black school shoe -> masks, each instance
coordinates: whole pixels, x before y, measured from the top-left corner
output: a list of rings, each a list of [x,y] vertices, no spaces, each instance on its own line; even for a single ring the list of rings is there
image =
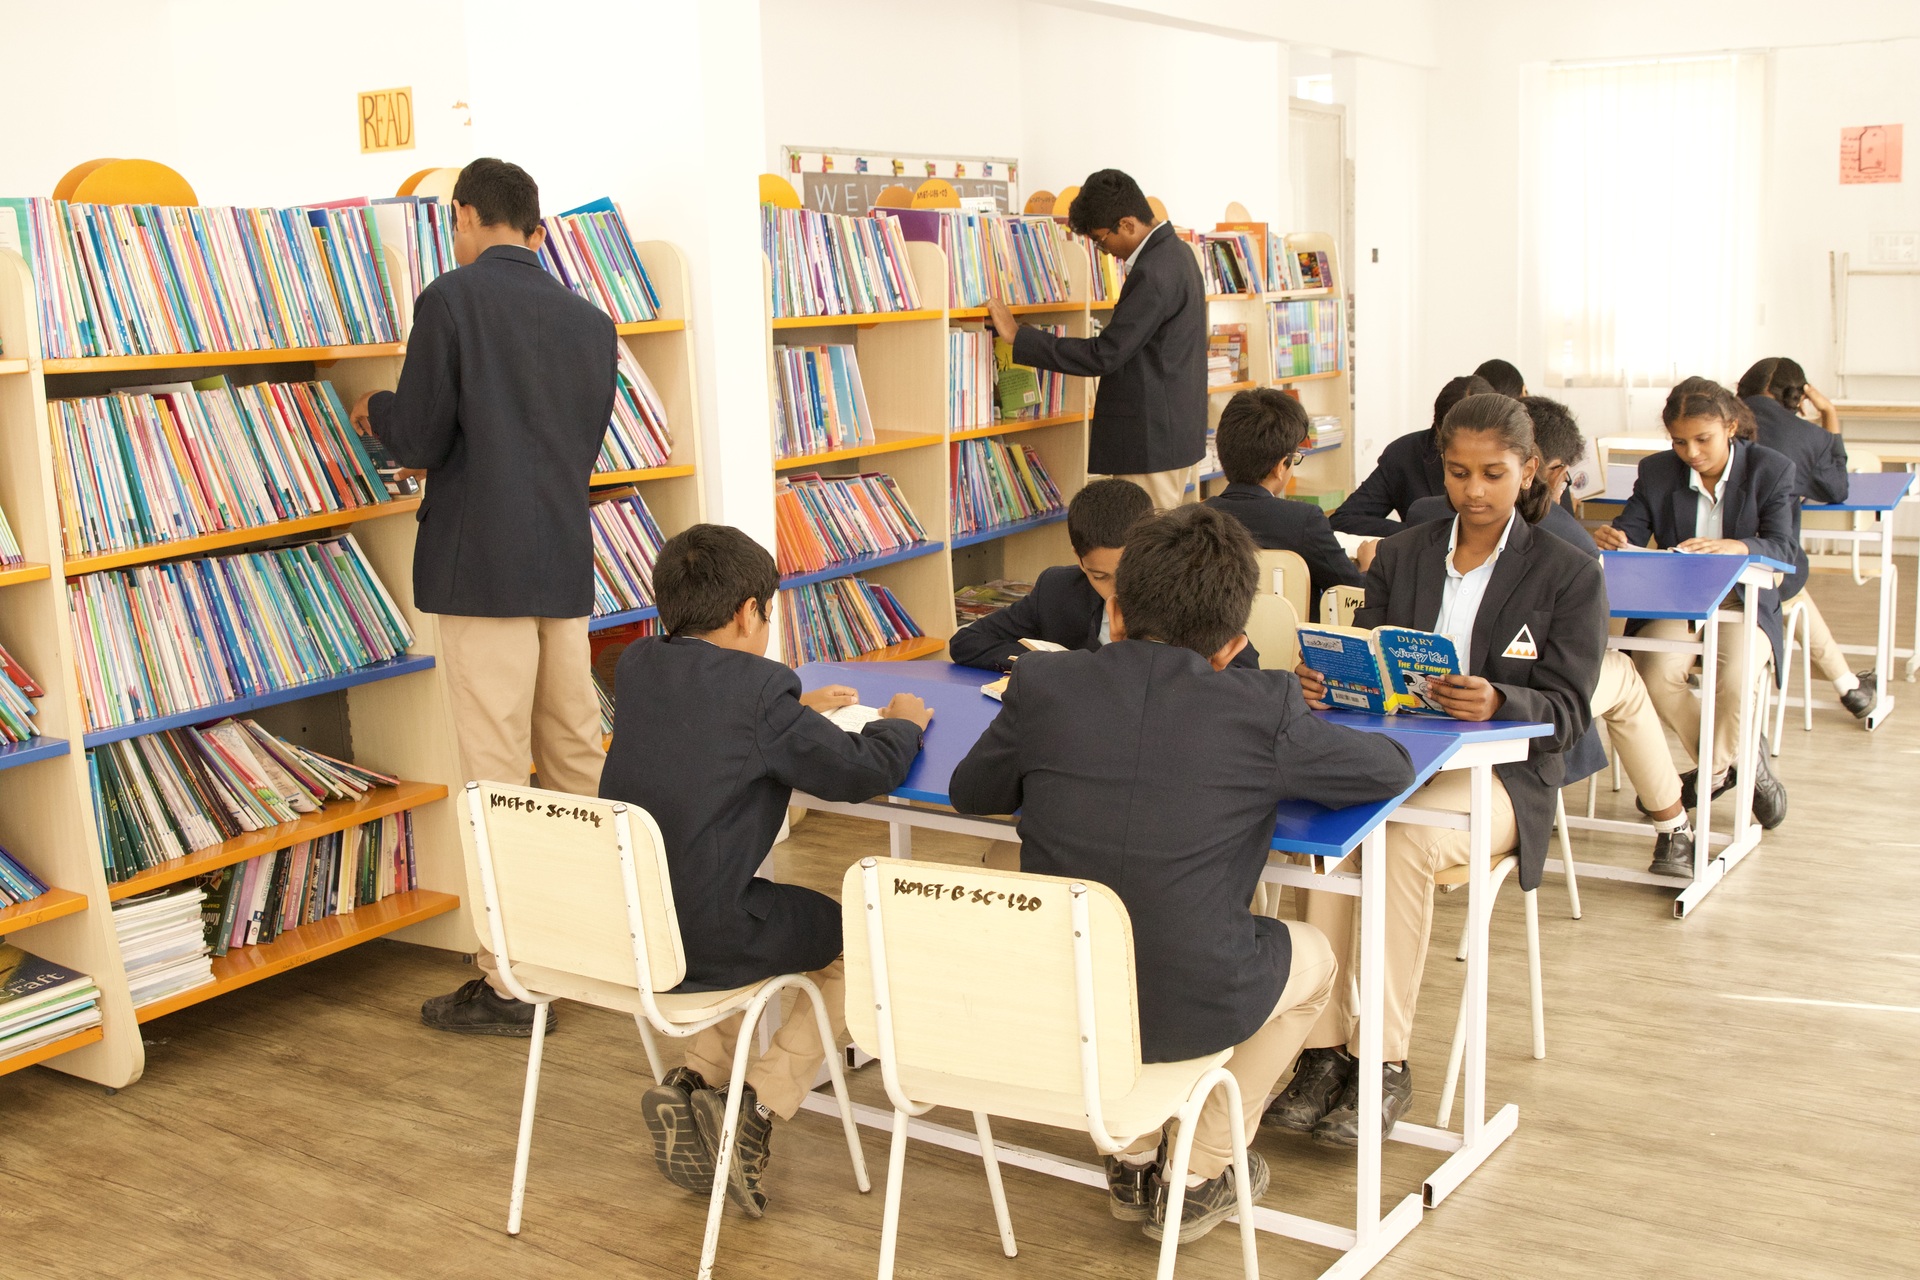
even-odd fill
[[[751,1218],[762,1218],[768,1199],[759,1187],[769,1159],[774,1116],[759,1104],[754,1087],[743,1083],[733,1155],[730,1165],[727,1190],[729,1198]],[[691,1100],[694,1118],[701,1140],[717,1161],[727,1101],[727,1091],[710,1089],[694,1091]]]
[[[1691,879],[1694,873],[1695,836],[1691,826],[1674,831],[1657,833],[1652,860],[1648,870],[1652,873]]]
[[[1788,803],[1786,789],[1770,766],[1768,743],[1763,736],[1757,754],[1757,765],[1752,807],[1754,818],[1764,830],[1772,830],[1781,825],[1787,814]]]
[[[691,1102],[694,1094],[710,1088],[700,1074],[684,1066],[672,1069],[660,1083],[647,1090],[641,1100],[643,1118],[654,1141],[654,1156],[657,1169],[669,1182],[690,1192],[704,1194],[711,1193],[715,1164],[713,1148],[702,1139]]]
[[[1874,685],[1877,678],[1877,669],[1869,669],[1855,674],[1859,684],[1852,690],[1840,695],[1840,703],[1857,719],[1864,720],[1874,708]]]
[[[1346,1149],[1357,1149],[1359,1140],[1357,1071],[1342,1092],[1339,1102],[1312,1130],[1312,1138],[1320,1144]],[[1411,1069],[1402,1063],[1397,1070],[1383,1063],[1382,1119],[1382,1138],[1389,1136],[1397,1122],[1412,1107]]]
[[[1304,1049],[1297,1061],[1293,1077],[1284,1091],[1268,1106],[1261,1119],[1262,1126],[1310,1134],[1317,1123],[1334,1108],[1343,1091],[1352,1083],[1358,1062],[1341,1047]]]
[[[1231,1163],[1218,1177],[1186,1189],[1178,1232],[1178,1243],[1188,1244],[1204,1236],[1238,1209],[1233,1167]],[[1153,1180],[1152,1214],[1143,1225],[1143,1233],[1155,1241],[1164,1239],[1170,1187],[1157,1172]],[[1270,1182],[1270,1172],[1261,1154],[1248,1150],[1247,1155],[1251,1199],[1257,1203],[1267,1192]]]
[[[1697,807],[1697,769],[1686,771],[1680,775],[1682,795],[1681,800],[1683,809],[1691,814]],[[1721,782],[1714,787],[1710,800],[1716,800],[1733,788],[1737,780],[1737,768],[1730,767]],[[1636,798],[1636,806],[1640,807],[1642,814],[1647,812]]]
[[[449,994],[428,999],[421,1005],[421,1022],[429,1028],[459,1034],[526,1038],[532,1035],[536,1005],[500,996],[492,990],[484,978],[475,978]],[[557,1027],[557,1015],[549,1004],[546,1010],[546,1031],[550,1033]]]
[[[1110,1213],[1116,1220],[1130,1222],[1147,1222],[1152,1214],[1154,1187],[1165,1158],[1166,1142],[1164,1137],[1154,1162],[1137,1167],[1126,1165],[1116,1156],[1107,1156],[1104,1161],[1108,1184]]]

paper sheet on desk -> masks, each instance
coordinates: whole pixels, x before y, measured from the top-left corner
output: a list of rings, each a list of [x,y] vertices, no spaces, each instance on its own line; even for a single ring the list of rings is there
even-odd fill
[[[880,710],[861,704],[854,704],[823,713],[828,720],[849,733],[859,733],[869,724],[881,718]]]
[[[1334,537],[1349,558],[1355,557],[1358,549],[1365,542],[1375,540],[1375,537],[1355,535],[1335,530]]]

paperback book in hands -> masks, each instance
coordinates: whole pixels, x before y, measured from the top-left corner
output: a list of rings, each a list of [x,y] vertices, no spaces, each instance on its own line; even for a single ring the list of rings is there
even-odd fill
[[[1339,708],[1385,715],[1401,712],[1429,715],[1448,714],[1428,690],[1432,676],[1461,674],[1461,666],[1455,644],[1447,637],[1437,633],[1392,626],[1371,630],[1355,627],[1302,625],[1298,633],[1304,663],[1320,675],[1327,686],[1327,701]]]

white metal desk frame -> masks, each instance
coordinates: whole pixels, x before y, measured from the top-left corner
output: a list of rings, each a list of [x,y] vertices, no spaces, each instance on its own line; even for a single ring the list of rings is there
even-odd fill
[[[1360,872],[1337,871],[1350,859],[1313,859],[1311,866],[1271,861],[1261,879],[1360,898],[1359,1022],[1361,1045],[1357,1058],[1360,1084],[1355,1226],[1350,1228],[1261,1206],[1255,1208],[1255,1228],[1340,1252],[1320,1280],[1343,1280],[1364,1275],[1421,1222],[1421,1206],[1436,1207],[1518,1129],[1518,1106],[1509,1102],[1490,1118],[1486,1116],[1487,913],[1479,908],[1489,891],[1492,767],[1527,757],[1528,739],[1464,743],[1439,770],[1470,769],[1468,814],[1420,809],[1402,804],[1361,841]],[[1464,1059],[1465,1099],[1461,1133],[1401,1121],[1394,1127],[1393,1140],[1451,1153],[1425,1180],[1421,1196],[1406,1195],[1385,1216],[1380,1213],[1384,962],[1384,828],[1393,822],[1468,830],[1469,842],[1467,987],[1470,994]],[[888,822],[892,857],[911,857],[911,828],[922,827],[995,840],[1018,840],[1010,820],[977,818],[888,798],[853,804],[823,801],[796,793],[793,802],[811,809]],[[1002,1163],[1105,1190],[1103,1167],[1042,1151],[995,1142]],[[976,1156],[981,1151],[975,1133],[917,1119],[909,1121],[908,1134],[918,1140]],[[864,1126],[890,1131],[893,1120],[890,1110],[854,1104],[855,1119]],[[833,1101],[811,1092],[802,1103],[804,1109],[839,1116]]]
[[[1895,703],[1887,688],[1894,659],[1906,657],[1905,678],[1911,683],[1920,669],[1920,590],[1916,590],[1916,649],[1896,648],[1897,596],[1897,571],[1894,562],[1894,516],[1900,506],[1920,501],[1920,495],[1912,487],[1892,510],[1854,513],[1874,515],[1874,526],[1867,529],[1824,529],[1802,530],[1802,544],[1810,540],[1844,542],[1859,546],[1876,542],[1879,550],[1878,607],[1874,645],[1841,644],[1837,646],[1843,653],[1875,656],[1874,706],[1865,719],[1866,730],[1874,730],[1891,714]],[[1802,706],[1810,699],[1815,707],[1844,710],[1837,701],[1811,698],[1811,690],[1803,690],[1803,697],[1785,699],[1789,706]],[[1833,510],[1830,504],[1811,504],[1805,509],[1819,513]]]

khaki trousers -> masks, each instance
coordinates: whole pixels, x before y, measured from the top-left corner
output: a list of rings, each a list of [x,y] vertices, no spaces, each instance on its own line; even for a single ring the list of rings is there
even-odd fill
[[[547,789],[595,796],[604,762],[597,695],[592,684],[587,619],[503,618],[439,615],[440,663],[445,673],[465,779],[527,785],[530,760]],[[509,998],[490,951],[483,946],[475,954],[476,963],[496,993]]]
[[[1415,1011],[1431,932],[1435,873],[1468,863],[1470,834],[1462,830],[1391,823],[1386,835],[1383,1056],[1388,1063],[1408,1058]],[[1358,971],[1356,943],[1357,897],[1321,892],[1305,892],[1301,911],[1324,931],[1341,967],[1331,998],[1304,1047],[1329,1047],[1344,1043],[1356,1054],[1360,1045],[1355,1005]],[[1470,802],[1470,770],[1441,772],[1405,802],[1411,807],[1466,813]],[[1493,777],[1489,851],[1495,859],[1517,847],[1517,829],[1511,802],[1498,776]]]
[[[791,1119],[811,1089],[825,1060],[826,1047],[821,1042],[811,1000],[797,992],[771,1040],[769,1050],[750,1065],[745,1077],[760,1101],[782,1119]],[[692,1036],[684,1064],[698,1073],[716,1089],[730,1081],[742,1017],[738,1015]],[[829,966],[806,975],[820,988],[836,1049],[846,1038],[844,959],[836,959]]]
[[[1287,921],[1292,951],[1289,978],[1266,1024],[1235,1048],[1225,1065],[1238,1083],[1241,1095],[1240,1116],[1231,1115],[1223,1092],[1217,1090],[1207,1098],[1196,1125],[1189,1172],[1206,1179],[1218,1178],[1231,1162],[1233,1125],[1237,1122],[1247,1143],[1251,1144],[1277,1080],[1296,1059],[1308,1032],[1331,995],[1338,966],[1326,939],[1308,925]],[[1153,1151],[1162,1139],[1158,1131],[1141,1136],[1128,1150],[1138,1156]]]
[[[1656,813],[1678,802],[1681,796],[1681,782],[1654,704],[1632,658],[1624,651],[1608,649],[1591,702],[1592,714],[1606,722],[1609,738],[1643,806]]]
[[[1740,732],[1753,703],[1750,674],[1740,622],[1718,623],[1715,722],[1713,728],[1711,773],[1717,780],[1730,766],[1736,756]],[[1697,655],[1651,651],[1635,651],[1632,658],[1642,677],[1662,723],[1677,736],[1690,761],[1696,763],[1701,713],[1700,704],[1688,688],[1688,675],[1698,663]],[[1676,640],[1694,639],[1689,623],[1678,620],[1653,620],[1639,632],[1643,637]],[[1771,652],[1764,634],[1755,635],[1756,656],[1764,668],[1771,665]]]
[[[1858,687],[1859,682],[1848,661],[1848,657],[1839,647],[1810,593],[1804,590],[1793,598],[1782,603],[1783,612],[1802,603],[1806,607],[1805,638],[1812,664],[1824,678],[1838,686],[1842,693]]]
[[[1187,486],[1195,480],[1197,467],[1189,466],[1171,471],[1118,475],[1106,477],[1131,481],[1147,492],[1156,511],[1171,511],[1185,502]]]

